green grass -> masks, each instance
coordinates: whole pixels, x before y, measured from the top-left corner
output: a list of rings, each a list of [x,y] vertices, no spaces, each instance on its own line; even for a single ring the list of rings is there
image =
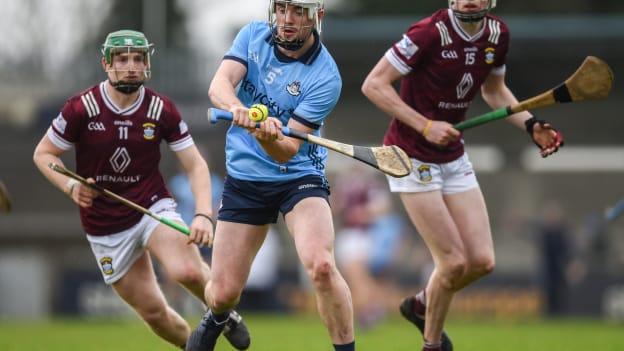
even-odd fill
[[[447,328],[453,339],[456,351],[525,351],[529,350],[544,351],[573,351],[577,350],[616,351],[624,350],[624,327],[593,320],[561,320],[509,322],[479,321],[452,321]],[[5,351],[54,351],[58,350],[105,351],[130,350],[175,350],[151,333],[141,322],[134,320],[55,320],[35,323],[0,322],[0,350]],[[325,330],[316,316],[281,316],[247,315],[246,320],[252,332],[252,351],[278,351],[282,350],[311,351],[331,351],[331,346]],[[418,351],[421,347],[421,336],[408,323],[398,319],[392,319],[372,330],[365,332],[357,332],[358,351]],[[220,340],[216,350],[233,350],[224,340]],[[194,317],[191,321],[193,326],[199,319]]]

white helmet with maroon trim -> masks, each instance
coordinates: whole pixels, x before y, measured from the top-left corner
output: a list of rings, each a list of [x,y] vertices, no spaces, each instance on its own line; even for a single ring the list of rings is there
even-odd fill
[[[463,22],[478,22],[482,20],[487,14],[492,9],[496,7],[497,0],[476,0],[477,3],[485,3],[483,7],[479,11],[471,12],[460,11],[458,5],[459,1],[468,1],[466,0],[448,0],[449,6],[453,13],[457,19]]]

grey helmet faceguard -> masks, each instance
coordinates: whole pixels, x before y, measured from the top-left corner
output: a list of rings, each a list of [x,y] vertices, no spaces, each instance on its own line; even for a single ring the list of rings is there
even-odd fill
[[[449,6],[453,13],[455,17],[459,20],[463,22],[478,22],[482,20],[487,14],[492,9],[496,7],[497,0],[489,0],[486,8],[477,12],[471,13],[473,12],[463,12],[452,8],[454,4],[459,0],[448,0]]]
[[[319,13],[323,8],[323,0],[269,0],[268,17],[268,21],[271,31],[274,43],[283,48],[290,51],[295,51],[301,48],[315,29],[320,36],[322,29],[321,17],[319,17]],[[278,31],[278,27],[276,22],[277,18],[276,10],[278,4],[288,7],[292,6],[297,7],[301,7],[304,11],[307,10],[307,14],[309,19],[314,21],[314,27],[309,32],[308,36],[302,39],[296,39],[289,41],[279,37]],[[306,26],[299,29],[307,28]]]

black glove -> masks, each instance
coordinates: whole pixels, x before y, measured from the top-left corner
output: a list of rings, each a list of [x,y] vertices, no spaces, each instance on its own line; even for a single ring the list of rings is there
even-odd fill
[[[556,142],[560,142],[559,147],[564,147],[564,139],[562,133],[552,127],[549,123],[544,120],[537,119],[533,116],[525,121],[525,127],[527,132],[530,136],[535,144],[540,150],[545,150],[536,140],[534,136],[534,128],[535,124],[539,124],[543,128],[552,130],[556,132]],[[554,152],[555,152],[559,149],[557,148]]]

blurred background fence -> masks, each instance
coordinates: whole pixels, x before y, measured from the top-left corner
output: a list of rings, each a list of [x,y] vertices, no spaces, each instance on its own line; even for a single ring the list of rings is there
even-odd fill
[[[0,179],[6,183],[14,201],[14,212],[0,217],[0,318],[39,318],[57,314],[114,314],[126,310],[103,283],[80,227],[76,208],[38,173],[32,162],[32,151],[67,97],[104,79],[98,48],[107,32],[122,28],[141,29],[156,46],[149,86],[174,99],[216,174],[224,175],[224,126],[209,126],[204,115],[210,104],[206,93],[211,77],[240,26],[252,18],[264,20],[268,1],[252,0],[152,0],[148,1],[58,0],[4,0],[0,44]],[[624,150],[622,104],[624,92],[616,78],[615,89],[607,101],[554,107],[536,114],[552,122],[566,136],[566,147],[553,157],[542,161],[528,137],[505,122],[497,122],[466,132],[465,139],[489,207],[497,255],[497,271],[461,294],[453,306],[458,312],[500,316],[553,314],[602,316],[624,320],[624,220],[604,221],[604,212],[624,196]],[[512,45],[508,56],[507,83],[521,100],[559,84],[573,72],[587,55],[599,56],[610,64],[617,78],[624,70],[624,3],[618,0],[516,1],[501,0],[495,14],[506,20],[512,32]],[[388,119],[360,94],[360,84],[373,65],[413,22],[448,4],[444,1],[335,0],[325,2],[328,10],[322,38],[340,66],[344,84],[340,102],[327,122],[323,133],[329,138],[362,145],[380,144]],[[279,260],[274,260],[275,280],[270,282],[267,308],[291,311],[309,307],[294,251],[282,225],[277,225]],[[430,259],[416,232],[408,225],[403,228],[401,249],[385,273],[400,290],[421,285],[430,270]],[[330,178],[353,172],[351,160],[333,154],[329,166]],[[167,151],[161,165],[166,178],[176,174],[176,163]],[[476,115],[488,110],[484,103],[477,99],[468,115]],[[393,212],[406,220],[394,196]],[[336,215],[336,226],[341,228],[341,217]],[[64,158],[72,166],[74,157]]]

